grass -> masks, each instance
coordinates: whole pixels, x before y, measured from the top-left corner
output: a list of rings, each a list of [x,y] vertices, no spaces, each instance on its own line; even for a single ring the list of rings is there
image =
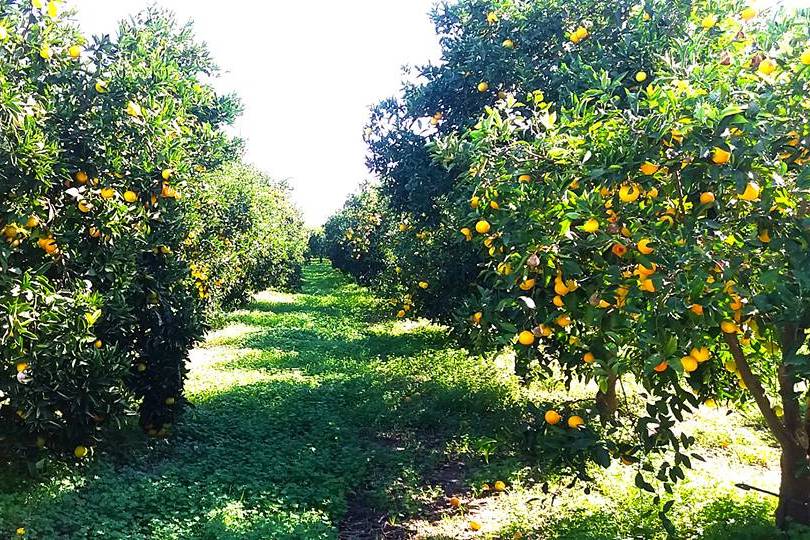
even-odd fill
[[[593,492],[562,491],[551,505],[539,491],[538,480],[549,481],[553,489],[565,481],[552,471],[533,469],[516,445],[527,394],[494,360],[475,357],[451,345],[442,329],[424,322],[391,320],[378,300],[321,264],[306,268],[302,294],[263,293],[246,309],[227,315],[224,326],[193,352],[188,394],[193,406],[168,442],[145,440],[133,429],[94,451],[93,459],[77,467],[69,461],[51,463],[45,474],[32,478],[19,469],[0,472],[0,538],[13,537],[16,527],[26,527],[26,538],[59,539],[177,539],[374,538],[519,538],[663,538],[649,499],[632,487],[632,470],[619,466],[598,473]],[[690,423],[709,459],[676,489],[675,521],[683,538],[773,538],[773,500],[741,493],[732,486],[736,480],[774,489],[776,453],[771,441],[742,417],[704,410]],[[504,479],[510,488],[499,494],[480,490],[481,483]],[[457,493],[466,502],[461,510],[450,509],[446,497]],[[473,519],[482,523],[482,532],[471,533],[468,524]]]

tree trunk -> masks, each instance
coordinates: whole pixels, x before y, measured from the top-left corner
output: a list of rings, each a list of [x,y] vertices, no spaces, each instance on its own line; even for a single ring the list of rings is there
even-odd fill
[[[779,502],[776,514],[776,522],[778,527],[783,529],[792,523],[797,523],[810,526],[810,474],[807,470],[808,456],[803,454],[799,448],[783,449],[781,460],[781,481]]]
[[[595,400],[597,409],[599,413],[601,421],[604,424],[615,416],[618,408],[618,402],[616,388],[618,378],[614,373],[610,373],[607,380],[607,389],[604,393],[600,389],[597,393]]]

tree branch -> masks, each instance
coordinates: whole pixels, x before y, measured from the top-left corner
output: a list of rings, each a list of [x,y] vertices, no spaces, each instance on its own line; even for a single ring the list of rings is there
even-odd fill
[[[796,448],[796,441],[773,410],[769,400],[759,380],[753,373],[743,352],[736,334],[724,333],[724,338],[730,349],[742,379],[753,396],[769,428],[783,448]]]
[[[779,392],[784,412],[784,424],[789,433],[795,434],[800,432],[802,422],[800,406],[795,389],[796,378],[793,368],[784,361],[794,356],[799,347],[798,338],[798,329],[795,325],[787,324],[783,329],[781,339],[782,361],[778,369]]]

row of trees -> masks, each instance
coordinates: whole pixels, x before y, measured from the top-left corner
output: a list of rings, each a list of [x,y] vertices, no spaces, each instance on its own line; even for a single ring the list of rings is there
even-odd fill
[[[419,69],[420,80],[374,109],[366,135],[379,185],[364,187],[326,226],[326,243],[334,264],[394,298],[398,317],[423,314],[448,322],[459,339],[472,348],[515,347],[519,375],[595,382],[598,389],[592,403],[572,402],[537,411],[532,427],[541,448],[581,448],[571,460],[586,456],[605,466],[614,458],[638,469],[637,486],[653,491],[656,480],[667,490],[691,464],[693,439],[676,428],[677,421],[701,404],[754,402],[783,451],[778,523],[810,522],[810,472],[808,403],[810,302],[804,295],[808,282],[810,113],[810,13],[762,13],[735,1],[558,2],[542,0],[519,3],[464,0],[433,12],[443,48],[443,63]],[[643,389],[641,407],[619,405],[617,384],[631,378]],[[663,518],[673,502],[659,496]]]
[[[217,95],[206,81],[218,71],[205,47],[194,40],[190,27],[177,25],[169,13],[152,8],[120,26],[116,39],[105,36],[88,41],[61,10],[61,2],[3,2],[0,11],[0,349],[0,454],[24,453],[33,458],[45,449],[67,449],[84,458],[107,429],[119,427],[137,413],[142,427],[151,436],[166,436],[182,406],[188,349],[200,338],[212,313],[245,300],[250,291],[270,285],[295,285],[305,245],[299,213],[289,204],[288,187],[236,162],[242,144],[223,132],[241,110],[235,97]]]

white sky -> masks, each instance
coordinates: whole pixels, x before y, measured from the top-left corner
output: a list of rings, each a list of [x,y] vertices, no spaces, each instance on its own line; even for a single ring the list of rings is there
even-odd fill
[[[236,126],[236,133],[247,140],[247,160],[276,177],[288,177],[294,188],[294,197],[309,225],[320,225],[369,174],[365,166],[365,147],[361,137],[370,105],[399,91],[401,65],[422,63],[439,58],[439,44],[428,14],[434,0],[249,0],[226,2],[219,0],[162,0],[157,3],[176,12],[180,21],[194,19],[197,38],[207,42],[224,75],[215,83],[220,92],[235,91],[241,98],[246,109]],[[67,3],[78,8],[78,19],[85,34],[115,33],[118,21],[150,5],[150,0],[73,0]]]

